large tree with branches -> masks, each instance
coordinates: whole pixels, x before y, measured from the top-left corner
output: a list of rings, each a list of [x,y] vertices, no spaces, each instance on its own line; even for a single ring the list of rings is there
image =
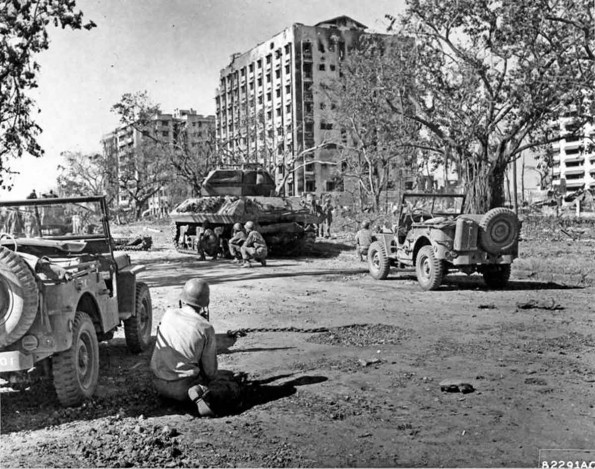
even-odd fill
[[[1,0],[0,5],[0,167],[0,188],[7,189],[12,188],[10,161],[26,153],[39,158],[44,152],[36,139],[42,130],[33,117],[36,105],[27,92],[37,87],[38,75],[40,67],[34,56],[50,47],[48,31],[51,26],[76,30],[81,28],[90,29],[96,25],[92,22],[84,23],[82,12],[75,10],[77,3],[73,0]]]
[[[593,119],[595,71],[595,21],[592,0],[409,0],[407,10],[401,22],[393,17],[393,27],[402,26],[401,33],[414,39],[416,44],[399,59],[415,73],[414,77],[399,84],[387,80],[385,98],[395,113],[422,126],[420,135],[441,159],[452,158],[460,169],[467,187],[469,209],[479,211],[502,205],[504,176],[508,164],[520,157],[523,151],[537,148],[563,138],[564,134],[556,129],[556,123],[565,113],[572,112],[576,123],[571,132],[580,132],[584,123]]]
[[[391,89],[409,80],[411,71],[405,68],[400,56],[405,48],[412,45],[410,40],[403,43],[402,38],[386,36],[363,36],[358,45],[351,50],[346,60],[342,62],[340,78],[323,84],[321,89],[328,97],[331,104],[324,113],[327,120],[333,121],[340,132],[334,132],[335,138],[332,144],[341,152],[338,161],[340,176],[356,181],[364,200],[377,212],[380,207],[382,195],[390,188],[398,188],[404,173],[414,165],[415,146],[421,145],[416,135],[419,129],[418,124],[393,111],[387,100],[387,96],[395,96],[386,86],[390,83]],[[403,107],[412,106],[407,101]]]

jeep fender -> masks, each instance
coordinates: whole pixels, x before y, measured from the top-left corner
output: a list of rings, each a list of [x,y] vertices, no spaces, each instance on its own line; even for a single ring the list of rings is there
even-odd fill
[[[135,314],[136,294],[136,274],[146,269],[145,266],[138,265],[133,267],[127,267],[119,271],[117,277],[118,308],[120,320],[124,320]]]

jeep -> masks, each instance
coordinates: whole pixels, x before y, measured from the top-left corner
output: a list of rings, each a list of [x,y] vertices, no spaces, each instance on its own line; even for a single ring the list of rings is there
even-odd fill
[[[127,347],[135,354],[145,350],[150,344],[152,321],[152,304],[148,286],[136,278],[143,266],[133,266],[128,254],[114,252],[105,197],[88,197],[33,199],[0,203],[0,377],[12,388],[23,389],[40,379],[51,378],[59,401],[64,406],[75,406],[93,395],[97,386],[99,371],[99,342],[111,339],[119,326],[123,325]]]
[[[381,280],[387,278],[391,266],[404,268],[415,267],[417,280],[423,290],[434,290],[438,288],[447,274],[452,271],[460,271],[470,275],[476,272],[481,273],[487,286],[491,288],[504,288],[509,281],[512,261],[518,256],[518,244],[521,224],[516,214],[507,208],[494,208],[483,214],[463,214],[465,196],[457,194],[405,193],[397,209],[398,216],[397,225],[374,234],[373,241],[368,251],[368,266],[371,277]]]

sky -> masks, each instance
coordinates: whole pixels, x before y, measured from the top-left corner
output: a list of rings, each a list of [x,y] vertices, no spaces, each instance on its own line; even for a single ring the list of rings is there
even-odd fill
[[[86,19],[94,21],[98,26],[90,31],[53,28],[49,29],[50,47],[36,57],[40,65],[39,88],[32,94],[40,111],[35,117],[43,132],[38,139],[46,155],[40,159],[25,157],[11,165],[21,173],[13,178],[14,186],[10,192],[0,190],[0,199],[24,198],[34,188],[39,194],[55,187],[61,153],[66,151],[101,152],[100,139],[119,125],[118,117],[109,110],[123,94],[147,90],[153,102],[160,104],[162,112],[171,113],[176,109],[194,108],[199,114],[215,114],[215,91],[218,85],[220,70],[227,66],[233,53],[246,51],[295,23],[310,25],[338,16],[347,15],[364,24],[373,32],[386,32],[385,14],[397,15],[404,10],[406,0],[113,0],[77,0],[77,8],[83,11]]]

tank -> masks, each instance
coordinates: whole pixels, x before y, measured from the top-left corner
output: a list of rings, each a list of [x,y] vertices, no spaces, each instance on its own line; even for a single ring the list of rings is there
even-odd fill
[[[228,256],[228,241],[232,235],[232,228],[235,223],[244,224],[248,221],[253,221],[267,242],[269,253],[278,256],[299,254],[308,238],[315,236],[314,225],[321,222],[321,217],[312,213],[300,197],[287,197],[275,196],[275,183],[270,174],[260,168],[221,168],[211,171],[205,179],[202,186],[205,196],[187,199],[174,208],[170,215],[172,222],[172,239],[177,251],[203,254],[197,241],[201,233],[210,227],[219,239],[219,250],[208,252],[214,259],[219,255]]]

